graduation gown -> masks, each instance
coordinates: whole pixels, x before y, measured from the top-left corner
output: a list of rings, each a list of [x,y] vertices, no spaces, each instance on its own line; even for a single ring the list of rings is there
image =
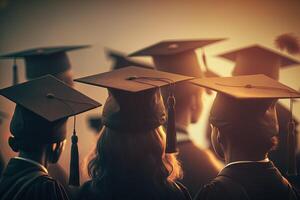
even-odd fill
[[[0,200],[12,200],[15,196],[15,200],[52,200],[68,200],[68,197],[63,187],[56,181],[50,177],[47,173],[42,167],[30,162],[14,158],[12,158],[9,162],[6,168],[0,181]],[[14,195],[18,194],[17,197]]]
[[[257,200],[289,200],[299,199],[299,197],[286,179],[280,174],[279,170],[275,167],[271,161],[269,162],[263,162],[239,163],[230,165],[224,168],[215,179],[208,184],[204,186],[201,190],[197,195],[195,199],[198,200],[216,200],[220,199],[225,200],[246,200],[250,199]]]
[[[211,181],[215,177],[216,177],[219,171],[218,169],[209,156],[209,150],[205,150],[200,148],[193,143],[188,137],[188,133],[186,131],[186,139],[179,137],[177,137],[178,145],[179,152],[178,157],[181,163],[184,175],[182,180],[180,180],[188,189],[191,196],[194,197],[200,188]],[[185,134],[177,131],[177,136],[179,136]]]
[[[111,181],[109,177],[105,176],[96,182],[91,180],[87,182],[82,186],[80,190],[78,199],[83,200],[190,200],[191,198],[187,190],[184,186],[179,183],[175,183],[171,186],[162,186],[158,188],[153,186],[153,185],[144,181],[133,179],[129,177],[123,179],[116,182]]]

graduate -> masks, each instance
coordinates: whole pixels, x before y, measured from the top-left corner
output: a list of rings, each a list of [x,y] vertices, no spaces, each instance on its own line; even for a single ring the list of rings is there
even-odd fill
[[[190,136],[189,126],[198,122],[202,112],[203,102],[202,98],[204,90],[201,88],[185,82],[178,84],[175,92],[176,104],[176,129],[179,152],[178,157],[182,164],[184,176],[181,181],[188,189],[191,195],[194,196],[200,187],[207,183],[215,177],[221,168],[219,163],[210,150],[205,149],[200,147],[194,143]],[[129,56],[151,56],[155,65],[158,70],[199,78],[207,75],[207,73],[213,74],[208,70],[206,71],[202,70],[195,51],[196,49],[205,47],[220,42],[225,39],[202,39],[197,40],[170,40],[160,42],[133,53]],[[167,90],[161,89],[165,104],[167,104],[168,94]],[[206,61],[204,51],[202,57]],[[196,134],[204,134],[200,132]]]
[[[90,200],[94,199],[135,200],[139,199],[150,200],[162,199],[183,200],[190,199],[189,194],[183,185],[176,181],[182,176],[181,168],[176,156],[177,149],[176,146],[175,118],[174,104],[175,106],[174,91],[176,88],[175,83],[191,79],[190,77],[137,67],[133,66],[74,80],[81,82],[102,87],[108,88],[109,95],[104,106],[102,117],[104,127],[100,134],[93,158],[89,162],[88,169],[91,179],[83,185],[78,199]],[[169,92],[168,116],[165,109],[159,88],[164,86],[169,87]],[[167,122],[168,126],[165,134],[165,132],[162,125]]]
[[[48,74],[52,75],[70,86],[74,86],[73,80],[72,65],[69,57],[67,53],[71,51],[79,50],[84,49],[90,47],[89,45],[74,45],[70,46],[61,46],[39,47],[30,49],[26,49],[21,51],[13,52],[0,55],[0,59],[14,59],[13,70],[13,85],[17,84],[19,80],[18,71],[18,60],[24,59],[25,69],[25,75],[27,80],[31,80]],[[66,187],[68,184],[68,176],[66,172],[62,166],[58,163],[54,164],[48,164],[48,170],[52,177],[54,177],[62,184]],[[8,148],[3,143],[0,147],[0,149]],[[14,155],[4,155],[7,157],[11,157]],[[6,138],[2,140],[6,142]]]
[[[219,78],[210,78],[198,79],[191,81],[196,85],[217,91],[217,95],[213,103],[210,115],[210,122],[212,126],[212,132],[211,139],[215,151],[224,161],[226,165],[214,180],[202,188],[195,199],[200,200],[213,200],[222,199],[226,200],[245,199],[262,199],[266,200],[299,199],[299,197],[292,185],[283,177],[279,171],[268,157],[268,153],[278,144],[278,124],[276,112],[276,100],[282,98],[300,98],[300,93],[264,75],[254,75]],[[295,136],[294,123],[291,116],[289,125],[290,129],[288,134],[290,151],[288,156],[289,162],[289,173],[296,173],[295,160]]]
[[[219,55],[219,57],[235,62],[235,65],[232,74],[233,76],[244,75],[263,74],[273,79],[278,81],[280,77],[280,70],[300,66],[300,61],[295,59],[276,50],[270,49],[262,45],[255,44],[252,45],[233,50]],[[300,188],[300,177],[293,176],[292,174],[287,175],[288,165],[287,167],[286,157],[288,150],[287,144],[288,134],[288,127],[287,125],[290,119],[291,114],[289,108],[287,108],[281,103],[276,103],[276,109],[278,120],[279,130],[278,137],[280,141],[275,150],[271,151],[269,154],[269,158],[273,161],[275,165],[280,171],[286,177]],[[295,134],[297,138],[299,132],[297,131],[299,122],[298,122],[293,115],[293,119],[295,123]],[[298,153],[298,159],[300,163],[300,156]],[[300,169],[298,164],[298,166],[298,172]]]
[[[53,200],[62,199],[69,199],[62,185],[50,176],[47,169],[48,163],[57,163],[65,145],[67,132],[66,127],[67,118],[74,115],[74,127],[72,139],[72,143],[70,173],[70,185],[76,185],[79,181],[79,172],[77,138],[75,129],[76,115],[102,105],[77,91],[50,75],[48,75],[37,79],[0,90],[0,94],[16,103],[14,114],[10,124],[11,137],[9,139],[9,144],[13,151],[19,152],[18,157],[11,158],[0,180],[0,200],[20,199],[25,200],[49,199]]]

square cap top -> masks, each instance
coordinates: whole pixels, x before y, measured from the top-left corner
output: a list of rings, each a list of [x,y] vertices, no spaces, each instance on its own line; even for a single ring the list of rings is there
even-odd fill
[[[73,116],[92,109],[102,105],[85,95],[65,84],[61,81],[50,75],[47,75],[42,77],[20,84],[6,88],[0,90],[0,95],[4,96],[17,104],[22,106],[36,114],[42,117],[51,122],[64,118],[71,116]]]
[[[149,64],[133,60],[134,59],[129,58],[124,54],[120,52],[114,50],[108,49],[106,51],[107,56],[111,58],[114,61],[113,70],[122,68],[130,66],[134,66],[151,69],[154,69],[154,66],[152,66]]]
[[[225,40],[224,38],[220,39],[212,39],[192,40],[170,40],[162,41],[151,46],[145,48],[141,50],[135,52],[131,54],[128,55],[130,56],[157,56],[170,55],[174,55],[180,53],[181,53],[199,48],[218,42]]]
[[[274,50],[268,48],[257,44],[253,45],[235,50],[225,53],[218,55],[220,57],[230,60],[234,62],[236,61],[239,55],[243,54],[244,55],[248,55],[250,60],[251,58],[251,55],[260,55],[260,57],[263,56],[269,59],[271,57],[270,56],[278,58],[281,60],[281,67],[287,67],[291,65],[293,65],[300,64],[300,61],[297,60],[281,53],[281,52]]]
[[[33,56],[44,55],[49,55],[57,53],[70,51],[75,50],[77,50],[90,47],[90,45],[77,45],[72,46],[62,46],[46,47],[42,47],[34,48],[26,50],[16,52],[5,54],[0,55],[0,58],[21,58]]]
[[[273,99],[296,98],[300,98],[300,92],[297,91],[275,80],[268,77],[268,76],[261,74],[256,75],[250,75],[230,77],[226,77],[218,78],[220,77],[209,78],[195,79],[191,81],[193,84],[213,90],[219,93],[223,93],[238,99]]]
[[[156,88],[168,85],[187,80],[194,79],[191,77],[186,76],[165,72],[149,69],[139,67],[131,66],[99,74],[89,76],[77,79],[75,81],[97,86],[104,87],[110,89],[115,89],[134,93],[144,91],[149,89]]]

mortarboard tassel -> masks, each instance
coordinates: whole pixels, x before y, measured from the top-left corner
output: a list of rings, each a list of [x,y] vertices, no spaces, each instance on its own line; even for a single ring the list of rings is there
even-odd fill
[[[79,154],[78,147],[77,142],[78,144],[78,138],[76,134],[76,115],[74,114],[74,119],[73,134],[71,140],[72,140],[71,151],[70,166],[69,181],[69,185],[76,186],[80,186],[80,181],[79,162]],[[67,102],[77,103],[84,104],[88,104],[93,105],[93,104],[66,99],[55,96],[56,95],[52,93],[48,93],[47,96],[47,98],[55,99],[65,104],[66,107],[69,108],[72,113],[74,113],[74,110],[73,110],[71,106],[66,103]]]
[[[18,68],[16,62],[16,58],[14,59],[13,70],[13,85],[17,85],[19,81],[18,78]]]
[[[73,134],[71,139],[72,141],[71,152],[70,167],[69,184],[69,185],[76,186],[80,186],[80,182],[79,167],[79,155],[77,141],[78,143],[78,138],[76,134],[75,126],[76,122],[76,116],[74,116],[74,125]]]
[[[284,33],[286,34],[279,35],[275,40],[275,46],[281,50],[284,51],[286,51],[291,54],[299,54],[300,52],[300,43],[299,38],[295,35],[291,33]]]
[[[169,95],[167,102],[168,106],[168,113],[167,126],[167,130],[166,149],[166,153],[176,153],[177,151],[177,142],[176,138],[175,119],[175,107],[176,101],[173,92]]]
[[[288,162],[287,175],[290,176],[297,176],[296,157],[296,144],[295,127],[295,123],[293,119],[292,108],[293,110],[293,101],[291,98],[290,103],[290,119],[288,123],[288,134],[287,143],[288,153],[287,158],[288,156]]]

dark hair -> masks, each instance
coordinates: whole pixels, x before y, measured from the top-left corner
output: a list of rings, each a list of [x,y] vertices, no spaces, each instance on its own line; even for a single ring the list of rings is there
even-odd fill
[[[149,180],[156,185],[164,184],[168,184],[182,176],[182,172],[181,167],[174,154],[165,154],[166,138],[162,127],[141,133],[132,133],[118,132],[106,127],[102,130],[95,149],[94,154],[88,164],[88,173],[95,181],[105,174],[113,175],[113,178],[118,179],[128,175],[132,175]]]
[[[37,142],[33,144],[33,143],[26,142],[22,141],[19,140],[14,137],[9,137],[8,142],[9,145],[14,152],[24,151],[25,152],[37,152],[35,151],[39,150],[45,146],[46,144],[37,143]]]
[[[221,128],[219,128],[221,135],[221,137],[227,138],[231,143],[231,144],[245,152],[257,155],[260,155],[265,154],[276,148],[278,144],[278,136],[271,136],[265,133],[263,129],[258,127],[249,126],[245,126],[245,124],[244,123],[244,127],[238,126],[233,127],[229,125]]]

